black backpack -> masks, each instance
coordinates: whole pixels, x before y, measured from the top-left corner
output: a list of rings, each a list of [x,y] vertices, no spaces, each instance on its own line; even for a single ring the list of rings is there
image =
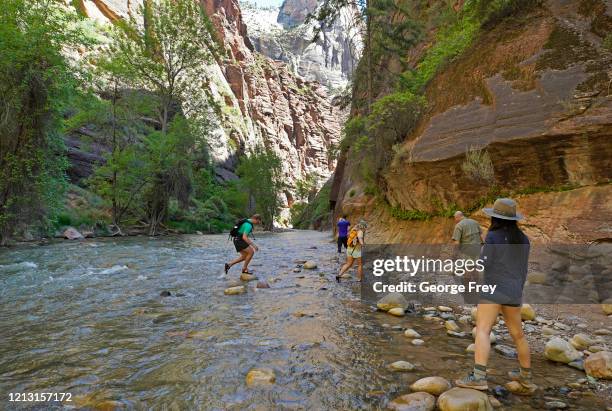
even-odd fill
[[[239,230],[244,223],[250,223],[247,218],[243,218],[243,219],[238,220],[230,231],[230,237],[235,239],[236,238],[240,237],[240,235]]]

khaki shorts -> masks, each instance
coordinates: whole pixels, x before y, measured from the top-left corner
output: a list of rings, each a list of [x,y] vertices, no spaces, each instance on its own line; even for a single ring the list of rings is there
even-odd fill
[[[361,247],[353,247],[355,248],[349,247],[346,252],[348,257],[349,256],[355,258],[361,258],[362,256],[362,251]]]

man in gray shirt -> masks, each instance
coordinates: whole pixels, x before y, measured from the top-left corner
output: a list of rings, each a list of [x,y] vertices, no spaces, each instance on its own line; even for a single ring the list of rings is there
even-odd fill
[[[473,258],[478,258],[480,254],[480,245],[484,243],[484,238],[482,230],[479,224],[475,220],[465,217],[461,210],[454,213],[454,217],[456,224],[453,232],[452,239],[454,243],[459,244],[459,249],[462,254],[469,256]]]

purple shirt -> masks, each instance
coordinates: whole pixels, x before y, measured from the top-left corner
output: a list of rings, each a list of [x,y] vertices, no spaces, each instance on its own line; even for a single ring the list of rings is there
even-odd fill
[[[350,226],[350,222],[348,220],[342,219],[337,223],[338,229],[338,236],[341,237],[347,237],[348,235],[348,227]]]

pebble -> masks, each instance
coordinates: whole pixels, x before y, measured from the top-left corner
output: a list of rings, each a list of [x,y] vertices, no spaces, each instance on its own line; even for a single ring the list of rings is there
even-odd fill
[[[607,329],[599,329],[594,331],[594,334],[597,335],[607,336],[612,334],[612,331],[611,331]]]
[[[584,363],[583,359],[579,359],[568,363],[568,366],[579,370],[584,371]]]
[[[424,311],[436,311],[436,308],[432,306],[428,307],[423,308]]]
[[[405,372],[412,371],[416,369],[415,365],[407,361],[397,361],[392,363],[388,366],[394,371]]]
[[[418,332],[413,329],[407,329],[404,333],[405,336],[409,338],[420,338],[421,336]]]
[[[555,322],[553,325],[554,327],[559,329],[562,330],[569,330],[571,327],[567,325],[560,322]]]
[[[446,306],[438,306],[437,309],[438,311],[443,312],[451,312],[454,310],[450,307]]]
[[[514,348],[504,345],[496,345],[494,350],[498,352],[502,355],[509,358],[516,358],[517,356],[517,352]]]
[[[583,333],[579,333],[579,334],[574,335],[570,341],[571,345],[578,350],[584,350],[588,348],[590,348],[588,347],[594,344],[594,343],[593,339],[588,336],[589,335]]]
[[[467,337],[467,334],[464,332],[458,332],[447,330],[447,335],[452,336],[450,337],[465,338]]]
[[[475,344],[473,343],[471,344],[467,347],[465,351],[468,353],[474,353],[475,351]]]
[[[467,324],[466,325],[471,323],[471,317],[467,315],[462,315],[464,316],[460,316],[458,321],[463,324]]]
[[[550,401],[545,403],[546,408],[552,410],[565,409],[567,408],[567,404],[561,401]]]
[[[560,334],[560,332],[546,325],[542,327],[542,334],[546,336],[556,335]]]
[[[424,340],[420,339],[414,339],[410,342],[414,345],[417,346],[423,345],[425,342]]]
[[[500,408],[502,405],[500,401],[496,398],[493,396],[489,395],[488,398],[490,403],[493,408]]]
[[[449,320],[445,322],[445,328],[449,331],[451,331],[456,332],[460,330],[460,328],[454,320]]]
[[[534,384],[534,386],[530,388],[526,387],[519,382],[517,381],[511,381],[504,385],[511,393],[518,395],[530,395],[534,393],[537,388]]]
[[[455,315],[452,313],[446,312],[442,312],[439,314],[440,318],[441,318],[445,320],[453,320],[455,319]]]

